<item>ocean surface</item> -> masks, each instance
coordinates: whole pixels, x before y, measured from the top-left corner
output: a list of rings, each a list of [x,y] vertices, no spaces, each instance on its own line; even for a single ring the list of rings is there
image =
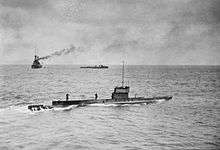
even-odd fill
[[[168,95],[172,95],[173,99],[169,101],[159,100],[157,103],[149,105],[128,105],[124,106],[104,105],[94,105],[83,107],[56,108],[52,110],[44,110],[37,112],[32,112],[27,109],[28,104],[46,104],[50,105],[52,100],[64,100],[66,92],[70,94],[70,99],[77,99],[94,98],[94,94],[98,93],[99,98],[110,98],[114,87],[121,84],[121,66],[112,66],[108,69],[97,70],[93,69],[80,69],[79,66],[47,66],[41,69],[31,69],[30,66],[22,65],[4,65],[0,67],[0,150],[15,149],[30,149],[51,150],[70,149],[109,150],[113,149],[132,150],[136,150],[147,149],[151,150],[166,149],[170,150],[183,149],[202,149],[204,150],[220,148],[220,66],[126,66],[125,75],[126,84],[130,86],[130,97],[135,95],[148,97]]]

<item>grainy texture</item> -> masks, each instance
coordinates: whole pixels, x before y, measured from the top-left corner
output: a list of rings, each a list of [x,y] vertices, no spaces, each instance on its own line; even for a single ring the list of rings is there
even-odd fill
[[[27,109],[28,104],[50,104],[53,99],[65,99],[65,94],[70,92],[70,99],[94,97],[94,93],[98,93],[99,98],[107,98],[111,96],[114,86],[120,85],[121,77],[121,67],[117,66],[112,66],[108,69],[100,70],[80,69],[79,66],[48,66],[45,68],[34,70],[30,69],[30,66],[1,66],[0,79],[1,83],[0,100],[0,149],[92,149],[168,149],[216,149],[220,146],[219,127],[220,122],[219,118],[220,102],[220,66],[126,66],[125,82],[129,81],[132,97],[136,93],[140,96],[169,95],[174,95],[172,101],[159,101],[158,103],[150,105],[133,105],[121,107],[98,105],[76,108],[71,108],[47,110],[38,112],[32,112]]]

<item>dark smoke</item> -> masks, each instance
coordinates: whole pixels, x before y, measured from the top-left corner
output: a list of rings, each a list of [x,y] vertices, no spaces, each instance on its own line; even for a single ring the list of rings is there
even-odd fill
[[[58,51],[55,51],[55,52],[49,55],[39,58],[38,60],[43,60],[48,59],[54,57],[65,55],[69,55],[68,54],[76,52],[76,51],[80,52],[84,51],[79,48],[74,47],[76,46],[72,46],[69,48]]]

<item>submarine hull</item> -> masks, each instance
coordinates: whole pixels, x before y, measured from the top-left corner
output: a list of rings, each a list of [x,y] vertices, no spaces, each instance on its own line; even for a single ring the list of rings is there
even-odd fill
[[[82,105],[82,106],[90,104],[120,104],[120,105],[127,104],[138,104],[145,103],[147,104],[156,102],[156,101],[161,99],[168,100],[172,99],[172,96],[162,96],[160,97],[145,98],[143,97],[137,97],[120,100],[110,99],[100,99],[96,100],[94,99],[82,100],[78,100],[62,101],[52,101],[52,106],[63,106],[76,105],[80,105],[78,106]]]
[[[108,99],[102,99],[94,100],[96,99],[78,100],[60,101],[52,101],[52,106],[46,105],[30,105],[29,104],[28,109],[32,111],[36,111],[48,109],[51,109],[55,107],[65,107],[73,105],[80,107],[85,106],[91,104],[114,104],[120,106],[130,104],[152,104],[158,102],[156,101],[162,99],[167,101],[172,99],[172,96],[163,96],[161,97],[154,97],[150,98],[138,97],[130,98],[122,100]]]

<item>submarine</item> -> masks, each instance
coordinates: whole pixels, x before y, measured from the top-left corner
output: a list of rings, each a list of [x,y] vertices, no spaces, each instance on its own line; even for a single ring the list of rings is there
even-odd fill
[[[69,94],[66,94],[66,100],[54,100],[53,99],[51,107],[50,105],[29,105],[28,108],[29,110],[33,111],[45,109],[51,109],[55,107],[65,107],[73,105],[79,107],[81,107],[93,104],[106,104],[106,105],[110,104],[114,104],[117,106],[119,106],[131,104],[150,104],[155,103],[159,100],[163,100],[167,101],[172,99],[172,96],[167,95],[167,96],[148,97],[129,97],[130,87],[128,86],[124,86],[124,63],[123,61],[122,76],[122,85],[120,86],[116,86],[114,89],[114,90],[111,95],[111,98],[107,99],[98,99],[98,97],[96,93],[95,98],[91,99],[77,100],[69,100]]]

